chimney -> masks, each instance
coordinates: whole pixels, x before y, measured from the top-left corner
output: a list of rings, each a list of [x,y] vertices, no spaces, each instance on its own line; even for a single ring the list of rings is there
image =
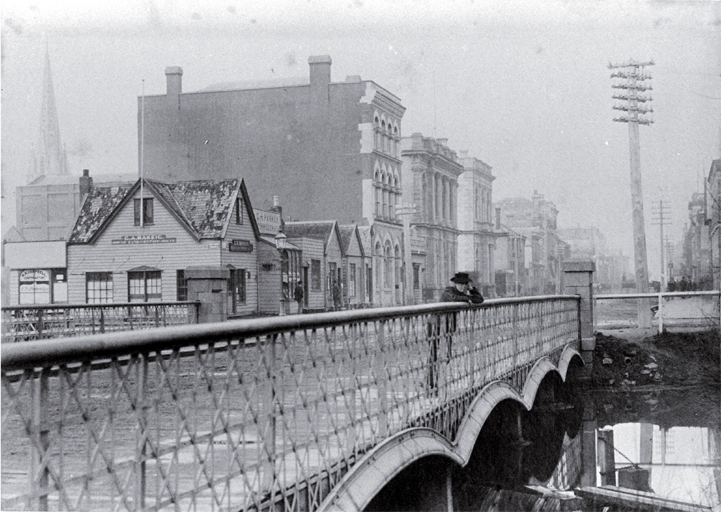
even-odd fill
[[[282,206],[280,205],[280,201],[279,196],[275,195],[273,197],[273,205],[271,209],[271,211],[275,212],[280,214],[282,219]]]
[[[170,66],[165,68],[166,80],[167,96],[178,96],[182,91],[182,79],[183,71],[181,67],[177,66]]]
[[[92,189],[93,185],[93,181],[92,177],[90,177],[89,173],[89,169],[83,169],[83,175],[79,179],[79,189],[81,200],[88,194],[89,194]]]
[[[501,208],[496,206],[495,211],[495,229],[500,231],[501,227]]]
[[[331,81],[331,68],[332,60],[330,56],[325,55],[319,56],[310,56],[308,60],[310,71],[310,91],[312,103],[316,106],[320,106],[327,105],[329,98],[329,93],[328,86]]]

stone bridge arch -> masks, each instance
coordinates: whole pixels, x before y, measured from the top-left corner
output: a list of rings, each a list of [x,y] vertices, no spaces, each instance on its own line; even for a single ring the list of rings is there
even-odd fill
[[[505,381],[494,381],[483,387],[469,406],[459,427],[455,440],[451,441],[431,428],[417,427],[406,429],[387,439],[365,454],[337,484],[319,507],[319,511],[362,511],[385,485],[415,462],[430,456],[439,456],[447,459],[462,467],[468,464],[477,439],[485,422],[499,403],[509,400],[517,403],[530,412],[541,384],[548,375],[555,372],[563,382],[567,382],[574,358],[580,366],[584,364],[581,354],[570,346],[565,346],[557,366],[546,356],[539,359],[530,370],[520,393]]]

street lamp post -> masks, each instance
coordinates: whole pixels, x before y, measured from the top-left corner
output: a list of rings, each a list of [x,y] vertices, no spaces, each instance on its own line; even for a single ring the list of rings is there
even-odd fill
[[[283,291],[283,258],[287,245],[287,236],[280,229],[278,233],[274,238],[276,247],[279,253],[280,259],[280,288],[279,311],[280,316],[285,316],[285,303]]]

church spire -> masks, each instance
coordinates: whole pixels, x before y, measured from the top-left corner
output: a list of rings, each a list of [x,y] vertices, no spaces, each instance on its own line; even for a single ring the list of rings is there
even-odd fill
[[[46,42],[45,67],[43,85],[43,95],[38,138],[33,148],[32,161],[30,172],[30,181],[44,175],[68,175],[65,151],[61,143],[58,118],[50,65],[49,50]]]

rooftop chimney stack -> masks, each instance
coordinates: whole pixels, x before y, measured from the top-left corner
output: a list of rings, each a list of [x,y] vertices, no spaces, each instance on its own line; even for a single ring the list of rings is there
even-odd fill
[[[176,96],[182,93],[182,79],[183,71],[181,67],[177,66],[170,66],[165,68],[166,80],[167,91],[167,95],[174,95]]]
[[[328,87],[331,82],[331,68],[332,60],[330,56],[326,55],[310,56],[308,60],[310,71],[310,92],[312,104],[317,107],[327,106],[329,99],[329,91]]]
[[[93,185],[93,180],[90,176],[89,169],[83,169],[83,175],[79,179],[79,189],[81,200],[88,194],[89,194],[92,189]]]
[[[179,96],[182,92],[182,79],[183,71],[181,67],[177,66],[170,66],[165,68],[166,80],[167,101],[170,108],[174,110],[179,110],[180,106],[179,101]]]

